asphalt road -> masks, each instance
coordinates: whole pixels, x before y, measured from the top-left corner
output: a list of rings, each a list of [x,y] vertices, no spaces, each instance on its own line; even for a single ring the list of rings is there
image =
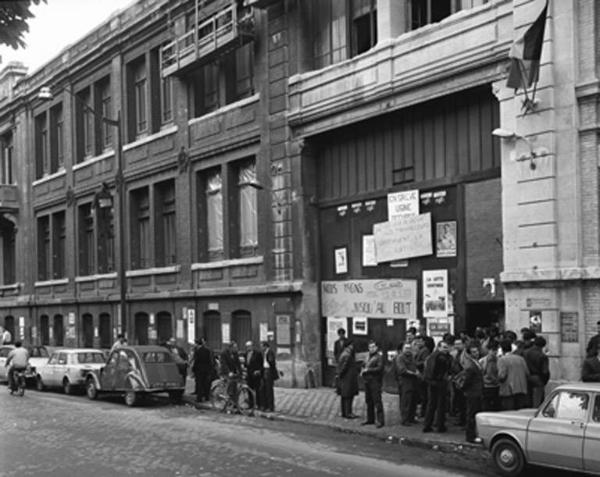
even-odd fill
[[[289,476],[442,477],[468,477],[496,475],[488,462],[470,461],[468,457],[382,442],[373,438],[341,433],[324,428],[258,418],[235,416],[200,410],[184,405],[174,406],[161,399],[133,408],[126,407],[121,399],[105,399],[90,401],[84,396],[68,396],[58,393],[28,390],[23,398],[9,395],[5,387],[0,386],[0,476],[108,476],[113,477],[129,475],[154,476]],[[548,477],[550,473],[542,471],[527,474]]]

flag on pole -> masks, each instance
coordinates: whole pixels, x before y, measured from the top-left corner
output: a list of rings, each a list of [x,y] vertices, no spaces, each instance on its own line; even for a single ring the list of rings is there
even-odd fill
[[[522,36],[513,42],[509,55],[511,59],[511,64],[507,83],[507,87],[515,89],[521,88],[525,89],[538,81],[540,61],[544,36],[548,5],[548,0],[546,0],[545,6],[535,21],[525,32]]]

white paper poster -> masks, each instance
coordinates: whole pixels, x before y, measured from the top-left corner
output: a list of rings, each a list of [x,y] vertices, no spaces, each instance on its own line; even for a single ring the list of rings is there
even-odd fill
[[[426,318],[448,318],[448,299],[447,270],[429,270],[423,272],[423,316]]]
[[[347,325],[347,318],[331,317],[327,317],[327,354],[329,357],[333,357],[333,352],[334,344],[338,337],[337,331],[341,328],[346,329]]]
[[[228,323],[222,323],[222,340],[224,344],[229,344],[230,342],[230,324]]]
[[[347,255],[347,251],[346,247],[342,247],[344,248],[339,248],[335,249],[335,274],[344,274],[348,272]]]
[[[393,220],[398,217],[417,215],[419,214],[419,190],[410,190],[398,192],[388,194],[388,220]]]
[[[448,221],[446,222],[440,222],[436,224],[436,257],[455,257],[457,249],[456,236],[456,221]]]
[[[353,327],[352,331],[353,335],[367,335],[368,333],[368,322],[367,317],[353,317],[352,322],[353,323]]]
[[[375,239],[374,235],[363,235],[362,240],[362,266],[364,267],[377,266],[376,254],[375,243]]]
[[[187,317],[188,339],[188,343],[192,344],[194,343],[196,338],[195,335],[196,328],[195,317],[195,310],[193,309],[187,309]]]
[[[264,322],[259,323],[259,339],[262,343],[263,342],[268,340],[268,323]]]
[[[419,214],[421,215],[397,217],[393,220],[387,222],[377,223],[373,225],[373,233],[375,237],[377,262],[379,263],[405,259],[422,256],[427,256],[433,254],[431,231],[431,213]]]

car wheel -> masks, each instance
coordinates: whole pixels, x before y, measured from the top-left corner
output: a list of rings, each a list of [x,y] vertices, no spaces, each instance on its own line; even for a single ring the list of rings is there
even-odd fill
[[[514,477],[520,475],[525,466],[525,459],[519,446],[514,440],[507,438],[501,438],[493,444],[491,452],[494,463],[501,474],[508,477]]]
[[[126,405],[131,407],[136,405],[138,401],[138,396],[136,392],[132,390],[126,392],[124,398]]]
[[[181,403],[183,397],[184,391],[180,390],[176,390],[178,391],[169,391],[169,398],[172,404],[177,404]]]
[[[63,388],[64,394],[69,395],[73,393],[73,388],[71,384],[68,379],[69,378],[65,378],[63,381]]]
[[[88,379],[88,380],[86,384],[86,393],[87,397],[91,400],[95,400],[98,396],[98,392],[97,388],[93,379]]]
[[[41,376],[38,375],[36,379],[36,389],[41,392],[45,390],[46,389],[42,379]]]

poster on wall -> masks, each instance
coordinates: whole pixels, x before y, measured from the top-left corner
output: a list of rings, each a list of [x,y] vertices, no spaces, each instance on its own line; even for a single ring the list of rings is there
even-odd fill
[[[377,266],[376,254],[375,245],[375,240],[374,235],[362,235],[362,266],[365,267]]]
[[[456,257],[457,244],[456,243],[456,221],[449,221],[445,222],[438,222],[436,225],[436,255],[438,258],[451,257]]]
[[[342,247],[340,248],[336,248],[334,252],[335,256],[335,274],[344,274],[348,272],[347,255],[347,247]]]
[[[347,325],[347,319],[339,317],[327,317],[327,356],[331,361],[333,358],[333,352],[334,344],[338,337],[337,331],[341,328],[345,330]]]
[[[368,322],[367,317],[352,317],[352,333],[355,335],[368,335]]]
[[[222,341],[225,345],[230,343],[230,324],[228,323],[222,323],[221,329],[222,335]]]
[[[195,335],[196,328],[195,311],[194,309],[187,309],[187,319],[188,343],[191,344],[195,343],[196,336]]]
[[[447,318],[448,314],[448,301],[447,270],[427,270],[423,272],[423,316],[426,318]]]
[[[379,223],[373,225],[373,233],[375,240],[376,259],[378,263],[400,260],[416,257],[432,255],[433,251],[432,245],[431,228],[431,213],[426,213],[414,216],[406,216],[398,217],[391,221]]]
[[[579,320],[577,312],[560,312],[561,332],[561,341],[564,343],[577,343],[579,340]]]
[[[530,320],[530,328],[533,332],[538,333],[542,332],[542,311],[540,310],[530,310],[529,314]]]
[[[291,343],[291,320],[290,315],[276,315],[276,329],[277,345],[289,346]]]
[[[268,340],[268,323],[264,322],[260,322],[262,323],[259,323],[259,339],[262,343]]]
[[[419,215],[419,190],[409,190],[405,191],[391,193],[387,195],[388,203],[388,220],[394,220],[399,217]]]

